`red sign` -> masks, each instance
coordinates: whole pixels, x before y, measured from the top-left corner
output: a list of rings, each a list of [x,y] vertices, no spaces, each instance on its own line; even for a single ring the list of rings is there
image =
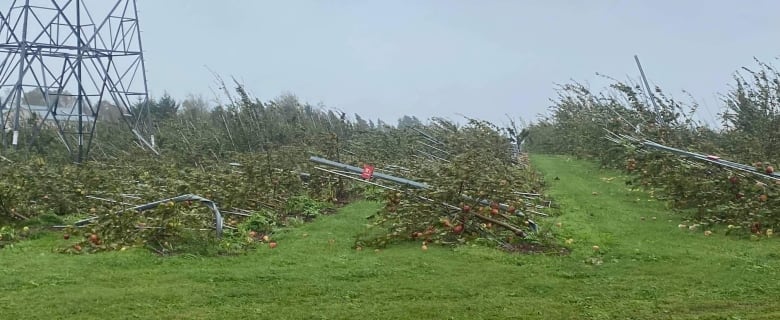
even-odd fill
[[[363,171],[361,175],[362,178],[367,180],[371,178],[373,176],[374,168],[373,166],[369,165],[364,165]]]

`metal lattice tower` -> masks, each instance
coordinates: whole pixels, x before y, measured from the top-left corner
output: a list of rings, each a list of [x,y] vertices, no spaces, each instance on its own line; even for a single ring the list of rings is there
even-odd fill
[[[2,136],[4,149],[17,148],[21,145],[34,146],[43,130],[54,131],[75,161],[81,162],[90,151],[98,124],[103,121],[125,122],[141,146],[156,152],[144,137],[150,135],[151,126],[148,122],[148,92],[140,30],[135,0],[12,0],[7,8],[0,7],[0,118],[3,125]]]

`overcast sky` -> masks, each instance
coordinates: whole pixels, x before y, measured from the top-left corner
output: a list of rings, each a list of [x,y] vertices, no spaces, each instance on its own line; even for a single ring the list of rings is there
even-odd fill
[[[555,84],[578,80],[599,88],[606,84],[596,72],[619,78],[639,77],[632,55],[638,54],[651,81],[684,100],[683,89],[707,106],[702,111],[704,118],[713,118],[720,108],[716,95],[728,89],[734,72],[743,66],[754,66],[753,57],[772,63],[780,53],[777,33],[780,29],[780,1],[708,1],[662,0],[630,1],[604,0],[579,1],[419,0],[294,0],[276,1],[254,0],[138,0],[150,91],[155,97],[166,91],[179,98],[194,92],[212,99],[215,82],[209,69],[225,77],[238,77],[255,96],[267,100],[289,91],[308,103],[321,103],[365,116],[393,122],[402,115],[458,117],[457,113],[503,123],[505,115],[530,120],[549,106]]]

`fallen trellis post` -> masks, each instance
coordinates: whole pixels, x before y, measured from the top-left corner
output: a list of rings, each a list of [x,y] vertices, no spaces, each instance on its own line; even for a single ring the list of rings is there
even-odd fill
[[[131,207],[117,212],[115,214],[120,215],[125,212],[130,211],[144,211],[155,208],[163,204],[173,202],[198,201],[213,211],[215,222],[215,228],[217,237],[221,237],[224,225],[222,216],[215,202],[211,200],[192,194],[186,194],[175,197],[156,201]],[[75,226],[79,227],[87,225],[100,217],[91,217],[86,219],[80,220],[74,223]]]
[[[373,177],[381,179],[386,180],[420,189],[427,189],[430,187],[428,185],[407,179],[397,177],[385,174],[374,172]],[[333,161],[318,157],[312,156],[310,160],[317,163],[330,166],[357,173],[362,173],[363,169],[358,167]]]
[[[431,145],[426,143],[422,141],[416,141],[426,147],[427,147],[439,152],[443,153],[448,156],[451,155],[450,153],[444,150]]]
[[[431,187],[426,184],[407,179],[380,173],[374,172],[372,177],[390,181],[420,189],[428,189]],[[333,161],[318,157],[312,156],[309,160],[320,164],[327,165],[356,173],[362,173],[364,170],[358,167]],[[519,235],[524,233],[522,230],[509,224],[476,213],[472,213],[477,217],[483,220],[503,226]],[[336,172],[317,168],[320,170],[365,182],[385,188],[390,188],[381,185]],[[485,199],[481,199],[477,200],[467,195],[463,194],[461,196],[464,200],[471,201],[476,201],[483,205],[491,205],[491,202]],[[533,220],[527,219],[529,225],[534,232],[538,231],[538,226]],[[500,209],[507,211],[509,210],[509,205],[503,204],[498,204]],[[458,210],[463,210],[460,208],[450,204],[444,203],[444,205]],[[527,216],[517,209],[515,215],[522,217]],[[422,199],[431,200],[426,198]]]
[[[749,173],[766,178],[776,180],[780,180],[780,173],[774,172],[770,173],[757,171],[755,167],[726,160],[714,155],[706,155],[670,147],[645,139],[641,140],[630,136],[612,133],[612,132],[607,131],[612,135],[606,138],[617,143],[626,141],[635,143],[645,147],[668,152],[679,156],[686,157],[701,161]]]
[[[433,143],[438,144],[444,146],[445,144],[426,133],[416,128],[412,128],[412,129],[420,134],[427,140]]]
[[[419,153],[432,159],[449,163],[450,161],[432,154],[418,149],[414,150]]]
[[[394,191],[401,192],[402,190],[386,186],[341,173],[336,171],[315,167],[316,169],[336,175],[354,180],[371,185]],[[504,227],[518,235],[524,234],[523,230],[504,222],[497,220],[476,213],[472,213],[477,217],[481,219]],[[451,209],[458,210],[462,210],[461,208],[445,202],[441,202],[440,204]],[[425,197],[417,195],[416,197],[422,200],[431,202],[435,202],[435,200]],[[528,224],[532,224],[534,232],[536,231],[536,225],[530,219]]]

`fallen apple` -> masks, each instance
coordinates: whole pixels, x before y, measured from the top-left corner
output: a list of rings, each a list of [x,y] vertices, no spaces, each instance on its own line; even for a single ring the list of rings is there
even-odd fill
[[[463,233],[464,227],[463,225],[458,225],[454,227],[453,228],[453,232],[457,234]]]
[[[760,234],[762,229],[761,223],[757,222],[756,222],[751,225],[751,233],[756,234]]]
[[[275,242],[270,242],[269,244],[269,248],[271,248],[272,249],[277,247],[277,243],[274,241]]]

